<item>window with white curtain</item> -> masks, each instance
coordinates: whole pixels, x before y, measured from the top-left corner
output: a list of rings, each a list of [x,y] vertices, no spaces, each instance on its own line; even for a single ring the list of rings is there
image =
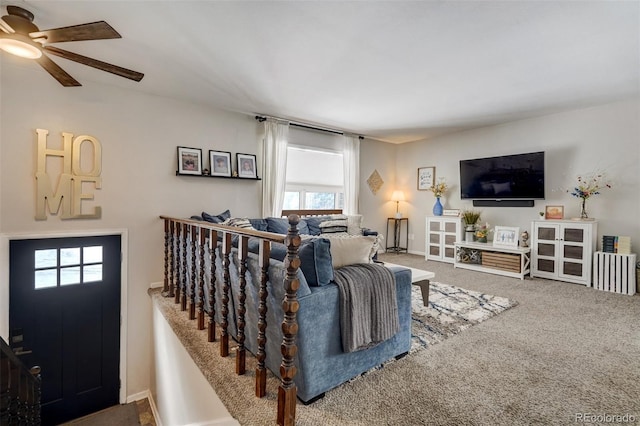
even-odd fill
[[[298,146],[289,145],[287,149],[286,189],[283,209],[337,209],[343,207],[344,195],[344,183],[343,156],[341,152]]]

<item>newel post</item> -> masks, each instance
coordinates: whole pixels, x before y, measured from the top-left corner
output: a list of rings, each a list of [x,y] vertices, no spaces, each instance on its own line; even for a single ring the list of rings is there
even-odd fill
[[[284,282],[285,295],[282,304],[284,315],[282,326],[283,338],[281,346],[282,360],[280,368],[281,384],[278,390],[278,397],[277,420],[278,425],[295,425],[295,418],[297,389],[293,381],[297,371],[294,363],[294,359],[297,353],[296,337],[298,326],[296,315],[299,308],[299,303],[297,299],[297,291],[299,287],[299,281],[297,277],[297,272],[300,265],[300,260],[298,256],[298,250],[301,241],[297,227],[300,219],[297,215],[293,214],[288,217],[289,229],[285,241],[287,248],[287,255],[284,261],[284,265],[286,269],[286,276]]]

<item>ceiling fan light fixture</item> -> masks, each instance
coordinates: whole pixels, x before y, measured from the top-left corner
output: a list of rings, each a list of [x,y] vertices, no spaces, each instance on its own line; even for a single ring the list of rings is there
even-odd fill
[[[0,33],[0,49],[17,56],[30,59],[37,59],[42,56],[42,52],[39,46],[28,37],[24,35],[15,33],[11,34],[4,33]]]

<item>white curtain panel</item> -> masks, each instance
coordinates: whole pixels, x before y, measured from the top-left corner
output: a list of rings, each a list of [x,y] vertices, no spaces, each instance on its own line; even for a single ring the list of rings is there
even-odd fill
[[[354,215],[359,213],[359,167],[360,145],[360,140],[358,135],[344,134],[344,141],[343,164],[344,170],[344,201],[343,214]]]
[[[262,213],[263,217],[280,217],[284,200],[286,180],[287,152],[289,126],[289,122],[269,118],[264,121],[265,134],[265,138],[263,146],[263,172]]]

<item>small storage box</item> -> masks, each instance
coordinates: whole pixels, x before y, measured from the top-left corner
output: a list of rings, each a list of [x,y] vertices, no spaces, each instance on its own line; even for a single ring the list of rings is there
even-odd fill
[[[510,254],[506,253],[499,253],[486,251],[482,251],[482,265],[486,267],[508,271],[513,272],[520,273],[521,269],[521,260],[519,255]]]

